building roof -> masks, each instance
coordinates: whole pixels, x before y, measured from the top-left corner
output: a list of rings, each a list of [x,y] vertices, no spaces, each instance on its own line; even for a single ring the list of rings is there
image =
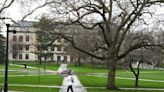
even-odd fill
[[[18,22],[11,25],[13,27],[32,27],[34,23],[34,21],[18,21]]]

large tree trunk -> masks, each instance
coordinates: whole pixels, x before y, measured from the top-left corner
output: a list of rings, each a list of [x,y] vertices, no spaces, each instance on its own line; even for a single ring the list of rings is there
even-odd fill
[[[107,62],[109,62],[108,65],[109,63],[108,67],[109,65],[109,69],[107,83],[107,89],[114,90],[118,89],[117,88],[115,84],[115,79],[116,65],[116,60],[112,59],[111,59]]]

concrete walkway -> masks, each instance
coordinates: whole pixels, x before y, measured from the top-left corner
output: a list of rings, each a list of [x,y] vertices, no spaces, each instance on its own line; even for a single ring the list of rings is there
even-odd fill
[[[57,71],[58,74],[62,74],[60,73],[64,71],[67,70],[67,64],[61,64]]]
[[[73,91],[76,92],[87,92],[87,91],[80,82],[77,76],[75,75],[73,75],[74,82],[73,85]],[[68,81],[68,77],[64,77],[62,84],[62,85],[59,92],[66,92],[67,90],[68,85],[69,85]],[[61,64],[61,65],[58,72],[62,72],[62,70],[66,70],[67,68],[67,64]]]

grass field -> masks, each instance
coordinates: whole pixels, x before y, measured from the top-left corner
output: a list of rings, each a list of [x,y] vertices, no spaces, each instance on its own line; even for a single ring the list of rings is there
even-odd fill
[[[74,70],[78,76],[82,84],[87,87],[94,87],[98,88],[101,87],[106,87],[107,75],[107,69],[99,68],[94,68],[94,69],[88,66],[84,66],[76,67],[72,65],[69,65],[69,68],[74,69]],[[143,68],[140,72],[140,76],[139,85],[140,88],[164,88],[164,71],[160,70],[143,70]],[[130,87],[130,88],[132,87],[133,89],[135,81],[133,73],[129,70],[117,70],[116,73],[116,85],[121,88]],[[89,92],[100,92],[100,91],[95,90],[93,89],[89,89]],[[110,91],[108,91],[104,89],[104,91],[101,90],[101,92],[108,92]],[[135,91],[138,92],[150,92],[148,91]],[[135,92],[133,91],[125,91],[127,92]],[[151,91],[154,92],[159,92],[157,91]],[[116,91],[111,91],[111,92],[115,92]],[[125,92],[124,91],[120,91],[123,92]],[[119,90],[118,92],[120,92]],[[162,92],[161,90],[160,92]]]
[[[59,92],[59,88],[53,88],[52,86],[56,87],[61,86],[63,78],[61,76],[45,72],[43,69],[44,68],[44,64],[42,65],[35,64],[27,63],[27,66],[31,66],[36,68],[32,69],[34,68],[30,68],[24,69],[24,67],[20,67],[11,65],[9,65],[9,90],[23,91],[26,92]],[[83,85],[86,87],[96,87],[94,88],[87,88],[88,92],[164,92],[162,91],[146,91],[124,90],[110,91],[105,89],[107,78],[107,69],[106,69],[102,67],[96,67],[94,68],[88,65],[77,67],[76,67],[73,65],[69,65],[68,67],[74,70],[78,76],[78,77]],[[139,87],[144,88],[164,88],[164,71],[156,70],[141,70],[140,79],[142,80],[139,80]],[[127,70],[117,70],[116,73],[116,82],[117,86],[121,88],[130,87],[134,88],[134,76],[131,71]],[[4,76],[4,65],[0,65],[0,82],[1,86],[0,87],[3,88]],[[46,69],[52,70],[56,71],[58,69],[58,65],[54,64],[46,64]],[[19,65],[22,65],[20,62]],[[39,68],[41,69],[36,69]],[[103,86],[103,90],[102,88]]]
[[[24,69],[23,65],[22,67],[15,66],[13,65],[9,65],[8,79],[9,89],[10,90],[20,91],[29,92],[59,92],[59,88],[54,88],[50,86],[60,86],[62,83],[63,77],[54,74],[48,73],[47,72],[43,70],[44,66],[44,65],[33,64],[27,64],[27,66],[31,66],[35,68],[30,68]],[[1,84],[0,88],[3,88],[4,78],[4,65],[0,65],[0,84]],[[46,69],[52,70],[56,71],[58,68],[58,66],[54,64],[47,64],[46,67]],[[21,65],[23,64],[18,64]],[[39,68],[41,69],[36,69]]]

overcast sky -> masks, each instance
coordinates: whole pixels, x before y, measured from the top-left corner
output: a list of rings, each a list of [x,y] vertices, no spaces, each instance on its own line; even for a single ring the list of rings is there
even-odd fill
[[[12,6],[8,8],[5,12],[4,16],[7,17],[11,17],[13,20],[18,21],[19,20],[24,16],[25,12],[23,12],[23,10],[24,6],[23,8],[21,7],[17,4],[12,4],[14,5],[10,5]],[[36,17],[40,15],[45,12],[46,12],[46,9],[45,8],[43,9],[38,10],[30,16],[25,19],[26,20],[30,21],[34,21]],[[164,7],[156,6],[157,7],[153,7],[151,8],[153,12],[154,11],[156,14],[156,15],[163,16],[160,18],[163,18],[164,14]],[[3,29],[3,31],[5,30],[7,29]],[[4,31],[3,34],[5,34]],[[35,7],[34,5],[33,7]]]

